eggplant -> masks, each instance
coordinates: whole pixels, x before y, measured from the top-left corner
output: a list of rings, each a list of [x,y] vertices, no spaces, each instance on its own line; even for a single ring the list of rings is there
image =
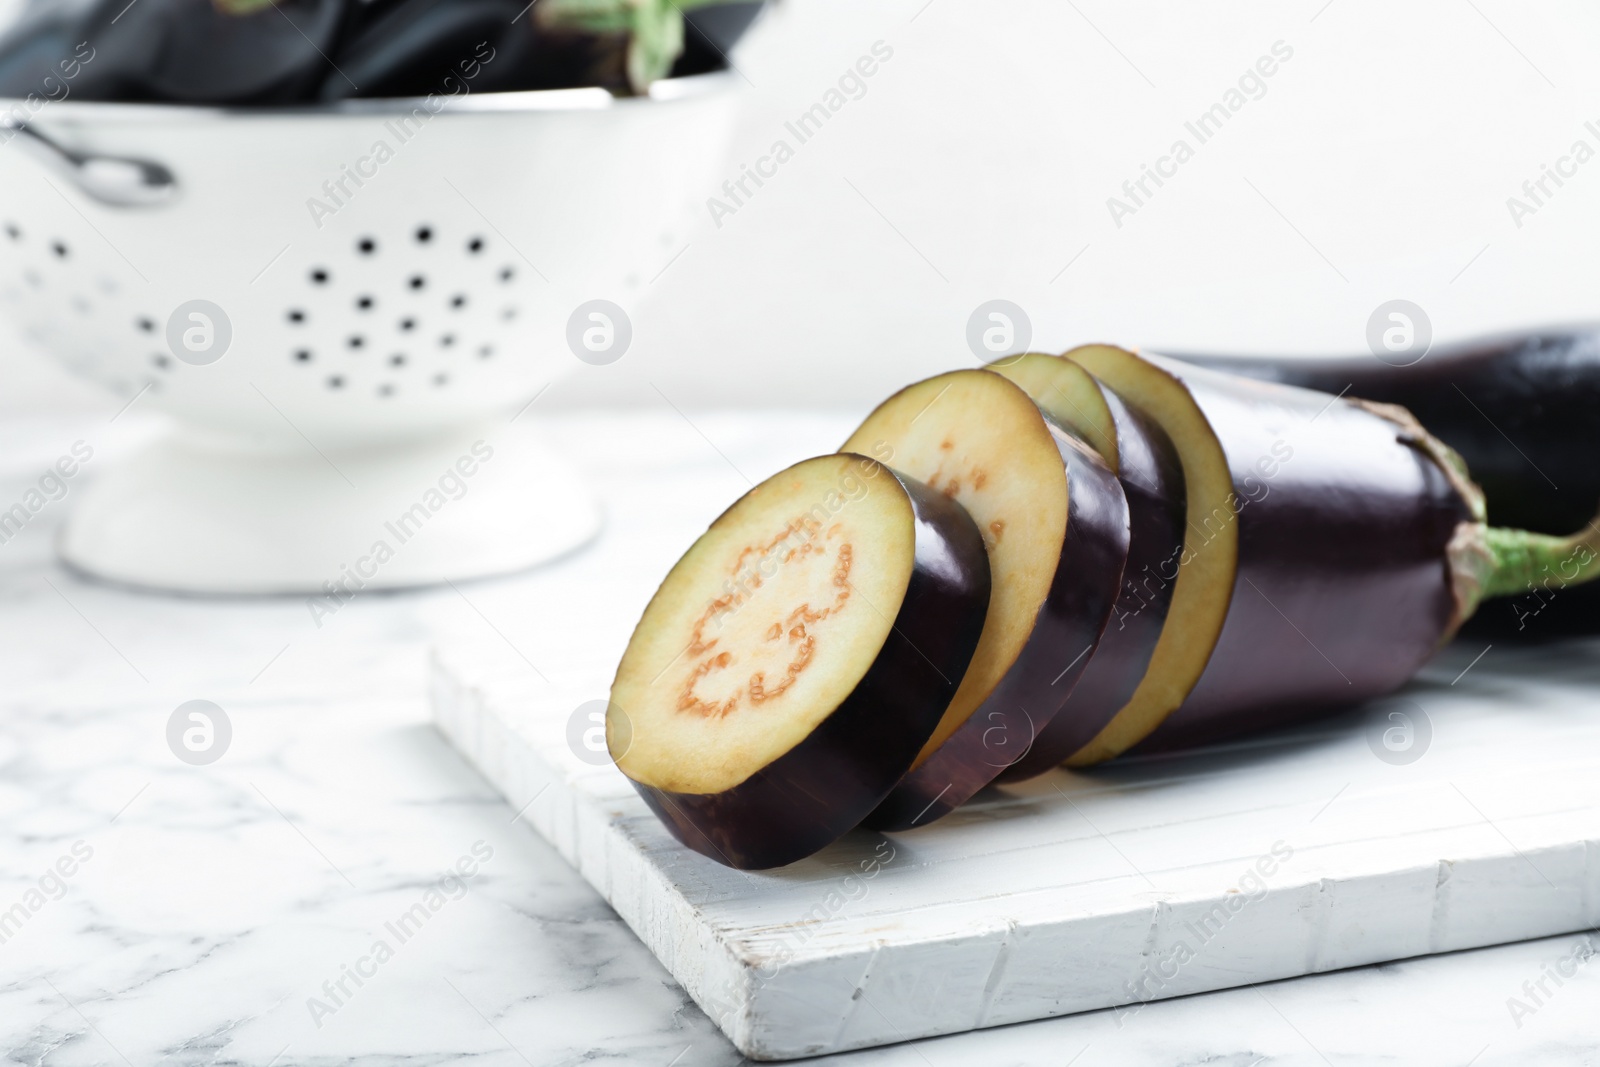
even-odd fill
[[[100,100],[137,100],[226,105],[283,103],[306,99],[322,78],[348,10],[347,0],[142,0],[130,6],[126,0],[98,0],[77,24],[73,33],[96,49],[94,61],[86,63],[78,90],[85,98]]]
[[[706,16],[699,24],[707,27],[700,36],[731,33],[738,18],[737,13],[711,14],[716,9],[729,6],[724,0],[542,0],[532,8],[532,22],[537,32],[536,53],[533,63],[540,87],[552,88],[576,85],[599,85],[620,94],[645,93],[652,82],[670,74],[686,48],[685,19],[698,19],[703,8]],[[720,59],[709,69],[718,69],[725,64]]]
[[[0,38],[0,98],[25,100],[30,96],[43,100],[63,99],[79,89],[74,83],[82,73],[83,60],[93,58],[94,50],[75,35],[75,19],[58,7],[48,7],[32,13],[11,26]]]
[[[724,68],[729,62],[728,56],[764,9],[761,0],[750,2],[716,3],[685,13],[684,50],[671,68],[674,77],[704,73]]]
[[[1156,751],[1194,746],[1381,695],[1399,687],[1489,598],[1517,593],[1533,575],[1558,571],[1573,583],[1595,577],[1600,529],[1565,538],[1487,525],[1482,490],[1471,481],[1461,457],[1433,436],[1405,409],[1244,378],[1171,360],[1095,344],[1066,354],[1162,425],[1177,449],[1186,477],[1188,524],[1166,625],[1139,689],[1105,729],[1066,762],[1081,767],[1133,750]]]
[[[1093,739],[1129,701],[1143,677],[1162,632],[1170,606],[1175,574],[1184,546],[1186,497],[1181,462],[1169,437],[1152,419],[1104,388],[1076,363],[1054,356],[1029,354],[1000,361],[991,368],[1021,385],[1048,415],[1096,450],[1117,475],[1127,502],[1130,526],[1128,556],[1118,597],[1099,643],[1063,705],[1039,733],[1029,750],[995,779],[999,782],[1023,780],[1053,769]]]
[[[1600,325],[1567,329],[1505,334],[1432,349],[1416,364],[1394,367],[1370,356],[1324,359],[1182,356],[1185,361],[1246,376],[1405,406],[1435,435],[1460,453],[1486,496],[1489,523],[1557,535],[1585,527],[1600,506],[1600,399]],[[1522,639],[1600,633],[1600,587],[1570,587],[1557,576],[1538,576],[1519,596],[1487,605],[1468,623],[1467,632],[1485,639]]]
[[[863,824],[887,832],[928,824],[966,801],[1024,754],[1056,713],[1093,656],[1115,602],[1128,552],[1129,512],[1120,483],[1101,459],[1049,420],[1018,385],[988,370],[962,370],[934,377],[901,391],[876,408],[840,450],[870,454],[963,505],[977,523],[988,551],[993,590],[982,635],[971,665],[932,736],[925,739],[909,772]]]
[[[1574,329],[1518,333],[1434,348],[1414,364],[1394,367],[1371,356],[1327,359],[1284,359],[1180,355],[1184,361],[1240,375],[1404,406],[1434,435],[1461,455],[1486,496],[1489,523],[1560,535],[1584,526],[1600,506],[1600,360],[1600,325]]]
[[[733,868],[765,870],[809,856],[854,827],[884,799],[934,732],[979,643],[990,598],[990,572],[982,536],[968,513],[946,496],[863,455],[838,454],[807,460],[763,482],[719,517],[674,567],[646,608],[617,670],[607,716],[607,742],[614,760],[649,806],[684,845]]]
[[[354,97],[413,97],[533,88],[534,34],[527,19],[517,18],[527,6],[514,0],[394,0],[362,20],[360,27],[342,44],[317,96],[325,102]]]

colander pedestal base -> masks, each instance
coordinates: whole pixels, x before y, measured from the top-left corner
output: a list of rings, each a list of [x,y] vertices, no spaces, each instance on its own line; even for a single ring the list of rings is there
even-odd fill
[[[600,529],[600,510],[572,467],[552,452],[526,427],[498,422],[432,436],[344,450],[319,450],[300,439],[272,448],[247,447],[183,431],[157,441],[86,486],[58,544],[64,562],[96,578],[155,590],[217,594],[307,594],[332,612],[359,591],[420,586],[513,572],[556,558],[589,542]]]

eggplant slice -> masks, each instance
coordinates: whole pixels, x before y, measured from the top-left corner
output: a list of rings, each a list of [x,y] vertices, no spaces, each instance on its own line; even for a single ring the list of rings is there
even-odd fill
[[[1051,770],[1092,740],[1131,699],[1147,669],[1166,621],[1184,543],[1186,498],[1181,464],[1172,442],[1156,423],[1103,387],[1079,365],[1057,356],[1030,354],[999,361],[991,368],[1021,385],[1047,415],[1095,449],[1118,476],[1127,501],[1130,525],[1128,557],[1119,594],[1097,648],[1062,707],[1040,732],[1029,751],[996,778],[1000,782],[1019,781]]]
[[[1113,757],[1142,742],[1146,751],[1207,743],[1254,728],[1280,724],[1394,690],[1412,675],[1468,613],[1455,586],[1454,555],[1480,526],[1465,478],[1443,466],[1432,440],[1402,409],[1382,410],[1303,389],[1261,383],[1096,344],[1066,354],[1163,427],[1178,450],[1187,489],[1187,533],[1166,625],[1139,688],[1110,724],[1068,761],[1081,766]]]
[[[902,390],[875,410],[844,445],[842,451],[871,453],[962,505],[977,523],[987,547],[993,587],[981,641],[958,691],[909,772],[864,824],[878,830],[901,830],[927,824],[965,802],[1025,753],[1056,712],[1089,662],[1115,602],[1128,552],[1129,512],[1118,480],[1098,456],[1050,422],[1021,388],[990,370],[962,370],[938,376]]]
[[[613,758],[656,814],[684,845],[731,867],[760,870],[788,864],[818,851],[861,822],[889,793],[936,729],[978,645],[990,594],[990,574],[982,537],[968,513],[948,497],[865,456],[838,454],[801,462],[756,487],[715,521],[674,567],[645,610],[622,659],[612,690],[607,735]]]

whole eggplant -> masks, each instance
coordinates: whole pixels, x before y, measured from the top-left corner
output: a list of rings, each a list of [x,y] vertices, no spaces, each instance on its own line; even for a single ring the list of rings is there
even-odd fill
[[[27,100],[31,95],[36,101],[65,99],[78,88],[73,84],[82,73],[82,61],[93,56],[93,49],[75,34],[77,19],[68,8],[49,7],[26,13],[0,40],[0,98]]]
[[[672,69],[673,76],[679,76],[703,73],[723,68],[729,63],[728,55],[764,8],[761,0],[714,4],[685,12],[684,50]]]
[[[1599,324],[1580,328],[1510,334],[1436,348],[1410,366],[1391,366],[1370,355],[1322,359],[1270,358],[1179,355],[1184,361],[1245,376],[1403,406],[1465,459],[1476,482],[1486,491],[1489,522],[1554,534],[1569,534],[1593,519],[1600,504],[1600,328]]]
[[[1600,326],[1594,325],[1500,335],[1436,348],[1411,366],[1393,366],[1371,356],[1312,359],[1183,355],[1184,361],[1249,377],[1404,406],[1437,437],[1457,451],[1486,495],[1489,523],[1562,536],[1584,528],[1600,509]],[[1468,624],[1467,633],[1484,638],[1542,638],[1600,631],[1600,587],[1567,587],[1559,585],[1531,587],[1524,595],[1487,604]]]
[[[365,15],[334,56],[334,62],[322,82],[318,95],[324,102],[354,97],[407,97],[532,88],[531,59],[535,36],[528,20],[518,18],[527,5],[519,0],[398,0],[384,3]]]
[[[386,97],[599,86],[621,95],[644,93],[659,77],[707,72],[727,66],[726,54],[760,11],[761,2],[716,0],[516,0],[136,0],[83,0],[36,7],[0,35],[0,97],[161,102],[234,106],[281,104],[360,97]]]
[[[95,60],[86,64],[78,89],[84,99],[134,100],[223,105],[286,103],[307,98],[329,68],[329,58],[349,10],[348,0],[142,0],[130,6],[126,0],[99,0],[74,26],[73,39],[87,41],[95,51]]]

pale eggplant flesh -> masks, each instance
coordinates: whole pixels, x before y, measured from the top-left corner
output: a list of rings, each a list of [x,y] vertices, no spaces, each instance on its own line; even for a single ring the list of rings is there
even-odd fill
[[[1054,716],[1093,655],[1116,598],[1128,550],[1129,511],[1120,484],[1100,457],[1050,421],[1019,386],[987,370],[968,370],[941,375],[905,389],[880,406],[844,445],[847,450],[870,451],[948,495],[974,515],[989,550],[994,589],[981,643],[943,722],[904,778],[864,823],[874,829],[893,832],[927,825],[968,800],[1023,755]]]
[[[714,522],[668,576],[647,607],[618,669],[606,720],[612,758],[680,843],[728,867],[767,870],[809,857],[859,824],[897,784],[939,722],[977,647],[989,601],[990,573],[982,537],[968,514],[947,496],[866,457],[841,454],[806,461],[759,485]]]

